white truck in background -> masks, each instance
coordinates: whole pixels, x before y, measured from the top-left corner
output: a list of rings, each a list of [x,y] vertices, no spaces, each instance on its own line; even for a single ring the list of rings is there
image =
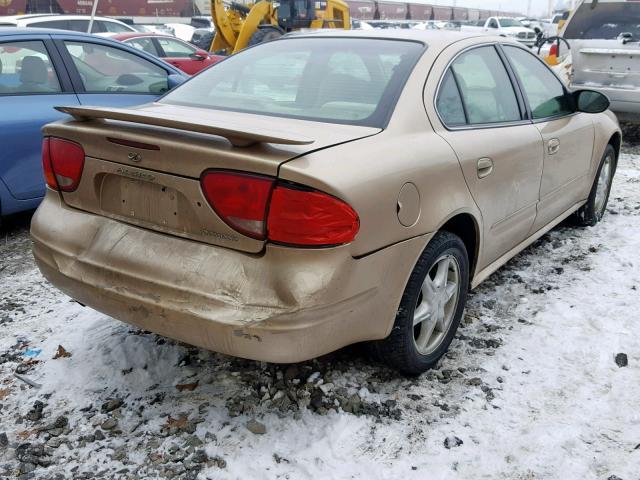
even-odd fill
[[[461,26],[461,31],[481,31],[487,34],[496,35],[513,38],[519,41],[528,47],[532,47],[536,44],[537,34],[533,29],[525,27],[521,22],[513,18],[503,17],[489,17],[488,19],[479,21],[474,24]]]

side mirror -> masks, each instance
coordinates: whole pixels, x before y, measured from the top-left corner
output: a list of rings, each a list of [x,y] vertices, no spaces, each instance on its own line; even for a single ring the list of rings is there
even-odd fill
[[[573,93],[578,111],[586,113],[599,113],[603,112],[609,108],[610,102],[607,96],[599,92],[592,90],[579,90]]]
[[[207,52],[203,50],[197,50],[197,51],[189,55],[190,58],[194,60],[203,61],[209,56],[208,52]]]
[[[183,83],[186,79],[186,77],[178,74],[169,74],[167,80],[167,85],[169,89],[170,90],[171,90]]]

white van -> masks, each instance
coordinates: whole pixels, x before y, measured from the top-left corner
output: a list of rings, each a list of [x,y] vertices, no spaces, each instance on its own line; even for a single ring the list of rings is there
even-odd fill
[[[66,15],[44,14],[35,14],[31,15],[24,15],[0,17],[0,25],[4,27],[9,26],[23,27],[46,28],[84,32],[88,31],[90,16],[86,15]],[[118,33],[137,32],[134,28],[118,20],[109,18],[95,16],[91,33],[97,34],[110,33]]]

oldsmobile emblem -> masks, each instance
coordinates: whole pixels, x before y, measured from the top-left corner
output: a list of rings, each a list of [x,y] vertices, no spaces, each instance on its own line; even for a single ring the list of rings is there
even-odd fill
[[[128,159],[133,162],[140,162],[142,159],[142,155],[139,153],[134,152],[130,152],[128,155]]]

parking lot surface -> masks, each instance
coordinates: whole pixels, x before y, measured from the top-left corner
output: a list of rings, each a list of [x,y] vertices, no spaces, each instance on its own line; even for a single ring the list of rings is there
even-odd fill
[[[33,264],[28,233],[29,215],[9,219],[0,230],[0,478],[282,478],[384,478],[637,479],[640,468],[640,414],[637,407],[640,394],[640,338],[637,334],[640,317],[640,149],[627,146],[621,156],[607,213],[601,225],[583,230],[562,224],[518,256],[473,292],[455,342],[437,368],[418,378],[405,378],[377,364],[359,345],[301,365],[273,365],[232,358],[191,347],[128,326],[74,302],[47,283]]]

